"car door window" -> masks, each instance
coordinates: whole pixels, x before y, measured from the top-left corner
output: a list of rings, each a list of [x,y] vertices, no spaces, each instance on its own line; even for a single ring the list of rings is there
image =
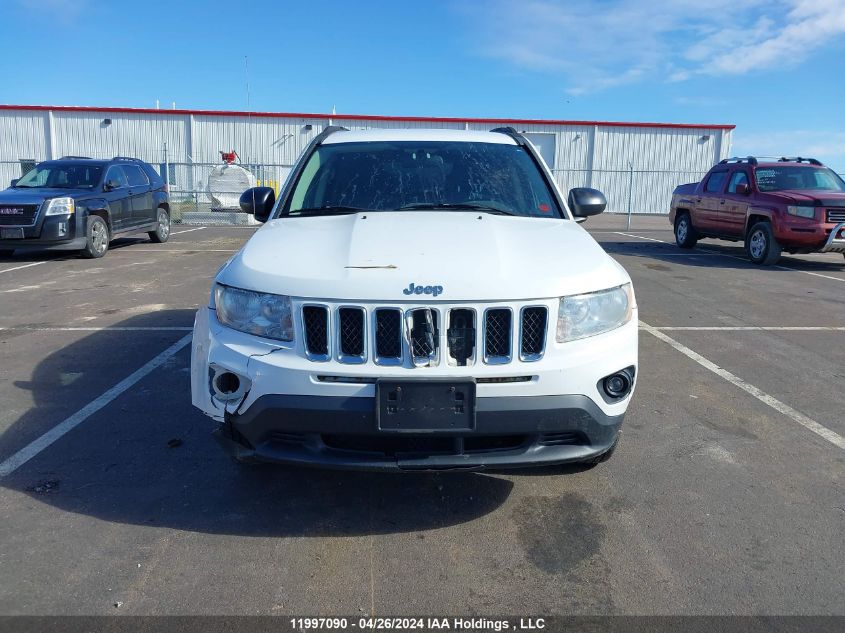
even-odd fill
[[[743,171],[736,171],[731,177],[728,187],[728,193],[736,193],[738,184],[748,184],[749,182],[748,175]]]
[[[128,184],[133,187],[138,186],[149,186],[149,181],[146,175],[140,168],[134,165],[125,165],[120,168],[125,173],[128,180]]]
[[[125,187],[129,184],[127,178],[122,168],[116,165],[109,168],[106,177],[105,182],[112,182],[116,183],[117,187]]]
[[[711,174],[705,186],[705,191],[708,193],[716,193],[721,192],[728,172],[722,171],[720,172],[715,172]]]

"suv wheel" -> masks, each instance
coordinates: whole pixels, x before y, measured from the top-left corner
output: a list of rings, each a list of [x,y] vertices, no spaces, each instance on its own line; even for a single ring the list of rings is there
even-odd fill
[[[109,243],[109,230],[105,221],[100,216],[89,216],[87,223],[87,239],[85,248],[81,252],[82,256],[86,258],[99,258],[105,255],[108,249]]]
[[[170,218],[168,212],[163,208],[159,208],[157,215],[157,229],[148,233],[151,241],[155,243],[163,243],[168,240],[170,233]]]
[[[762,221],[753,225],[749,231],[745,243],[745,248],[749,258],[754,264],[769,266],[775,264],[781,256],[781,248],[774,236],[770,223],[766,221]]]
[[[688,213],[684,213],[676,217],[675,225],[674,229],[676,242],[679,247],[684,248],[690,248],[694,247],[698,240],[698,236],[692,225],[690,217]]]

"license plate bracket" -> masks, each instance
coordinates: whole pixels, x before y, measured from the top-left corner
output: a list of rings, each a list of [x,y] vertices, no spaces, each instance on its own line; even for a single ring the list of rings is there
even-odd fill
[[[459,432],[474,431],[476,422],[476,384],[473,380],[457,381],[448,380],[427,380],[407,381],[379,380],[376,385],[376,417],[379,430],[400,433]]]
[[[0,238],[5,239],[23,239],[24,235],[23,228],[2,228],[0,231]]]

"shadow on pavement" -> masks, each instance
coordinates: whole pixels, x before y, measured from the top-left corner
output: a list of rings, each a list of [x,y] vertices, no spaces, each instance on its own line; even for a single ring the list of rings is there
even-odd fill
[[[0,485],[67,512],[95,517],[104,521],[207,533],[253,536],[333,536],[396,533],[436,529],[477,519],[497,509],[509,497],[513,484],[508,479],[476,473],[410,474],[384,474],[302,469],[267,465],[251,466],[234,463],[210,436],[214,423],[190,405],[189,346],[1,481]],[[30,380],[18,386],[30,391],[33,405],[0,436],[0,461],[71,415],[185,335],[181,330],[167,333],[128,331],[97,331],[43,358]],[[192,324],[193,311],[181,310],[143,314],[115,324],[118,328]],[[95,390],[85,376],[107,373]],[[68,371],[83,375],[71,385],[65,384]],[[139,345],[145,346],[142,354],[132,351]]]
[[[600,241],[602,248],[610,254],[654,259],[673,263],[678,266],[732,269],[756,269],[781,273],[786,272],[776,267],[757,266],[748,260],[742,247],[723,243],[705,243],[701,245],[706,251],[700,248],[682,249],[671,243],[619,241]],[[799,256],[784,254],[777,264],[798,270],[814,272],[845,272],[845,260],[839,256],[841,261],[820,258],[824,255],[811,254]],[[817,256],[820,259],[810,259]]]

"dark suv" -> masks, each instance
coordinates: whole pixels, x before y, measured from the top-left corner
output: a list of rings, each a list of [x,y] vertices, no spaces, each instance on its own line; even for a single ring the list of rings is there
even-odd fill
[[[714,166],[700,183],[681,185],[674,190],[670,214],[677,243],[682,248],[692,248],[699,238],[711,237],[744,242],[748,257],[756,264],[773,265],[784,251],[791,253],[836,252],[845,254],[845,182],[833,171],[812,158],[783,158],[767,161],[753,157],[724,159]]]
[[[158,173],[148,164],[138,159],[118,157],[106,161],[82,157],[67,156],[60,159],[42,162],[20,179],[12,181],[10,188],[0,192],[0,255],[10,256],[14,251],[39,249],[79,251],[86,258],[100,258],[107,252],[110,241],[115,235],[136,232],[147,232],[153,242],[166,242],[170,233],[170,211],[167,187]]]

